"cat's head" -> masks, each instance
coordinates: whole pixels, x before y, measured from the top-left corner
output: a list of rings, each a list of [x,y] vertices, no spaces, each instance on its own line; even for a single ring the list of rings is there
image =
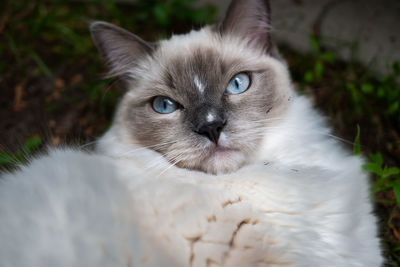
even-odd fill
[[[92,35],[96,45],[110,67],[110,75],[124,80],[128,90],[118,107],[113,127],[119,131],[118,141],[127,146],[138,147],[147,147],[162,154],[170,163],[182,168],[193,169],[215,174],[234,171],[248,162],[257,154],[261,142],[265,135],[265,128],[272,125],[276,119],[280,117],[288,105],[291,92],[289,78],[286,67],[283,63],[271,56],[270,27],[270,17],[268,1],[254,0],[238,0],[232,2],[225,18],[219,25],[206,27],[198,31],[193,31],[185,35],[176,35],[169,39],[153,43],[147,43],[135,35],[113,25],[103,22],[94,22],[91,26]]]

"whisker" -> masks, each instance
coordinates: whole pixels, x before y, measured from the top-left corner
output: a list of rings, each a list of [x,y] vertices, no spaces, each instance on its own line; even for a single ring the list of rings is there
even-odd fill
[[[119,156],[123,157],[124,156],[128,156],[136,152],[147,149],[151,148],[156,149],[160,147],[162,147],[166,145],[169,145],[180,142],[183,142],[189,139],[190,138],[185,138],[187,139],[177,140],[171,141],[157,144],[148,146],[138,147],[133,148],[120,154]]]
[[[183,155],[180,155],[180,157],[176,159],[173,163],[161,172],[159,174],[157,177],[161,176],[164,173],[177,164],[183,160],[181,159],[184,159]]]
[[[94,140],[94,141],[89,142],[79,146],[78,148],[81,149],[83,149],[94,144],[100,142],[98,140]]]
[[[330,137],[332,137],[332,138],[345,143],[352,145],[356,144],[355,143],[351,141],[345,139],[331,134],[324,134]]]
[[[266,127],[256,128],[249,131],[247,131],[243,134],[240,132],[234,132],[234,133],[239,135],[239,137],[242,136],[254,135],[255,136],[263,136],[268,134],[268,130],[269,132],[273,132],[276,130],[291,130],[296,131],[297,134],[313,134],[325,136],[332,138],[336,140],[350,145],[354,145],[354,142],[345,139],[334,135],[330,133],[329,133],[328,129],[326,132],[313,130],[314,131],[303,131],[300,129],[294,127],[278,126],[268,126]]]
[[[176,151],[171,151],[161,154],[161,152],[158,156],[159,161],[154,162],[145,167],[147,167],[147,169],[158,168],[160,167],[157,165],[165,164],[171,164],[170,162],[174,163],[179,157],[184,156],[188,157],[187,156],[196,152],[200,150],[203,150],[203,148],[194,148],[196,149],[191,148],[187,148],[182,152],[176,155],[175,156]],[[165,159],[165,161],[163,160],[160,159]],[[176,165],[177,163],[173,164]],[[182,161],[181,158],[180,161]]]

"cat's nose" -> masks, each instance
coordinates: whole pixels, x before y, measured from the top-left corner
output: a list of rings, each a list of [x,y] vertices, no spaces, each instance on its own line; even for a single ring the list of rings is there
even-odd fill
[[[226,124],[226,120],[225,122],[221,120],[222,121],[214,121],[210,123],[206,123],[200,126],[195,132],[196,132],[201,135],[205,136],[210,140],[216,144],[218,144],[218,139],[219,141],[220,134]]]

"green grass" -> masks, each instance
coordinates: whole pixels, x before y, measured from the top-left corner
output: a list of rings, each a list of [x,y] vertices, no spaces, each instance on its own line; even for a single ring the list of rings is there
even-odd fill
[[[0,166],[11,169],[21,164],[26,163],[29,158],[40,146],[42,142],[41,138],[37,136],[33,136],[33,137],[28,138],[23,145],[22,148],[17,151],[12,153],[10,152],[0,152]]]
[[[99,86],[91,86],[95,92],[103,82],[98,80],[99,74],[105,69],[101,68],[102,64],[92,42],[87,28],[90,21],[96,19],[109,21],[131,30],[151,41],[170,34],[178,24],[177,30],[186,31],[188,27],[210,23],[216,11],[215,7],[211,5],[195,8],[190,5],[193,0],[179,0],[165,1],[157,0],[139,1],[133,5],[117,5],[112,1],[90,1],[86,3],[72,2],[64,0],[48,1],[32,1],[28,2],[20,0],[13,1],[9,0],[2,4],[8,12],[7,26],[3,30],[3,36],[1,37],[0,58],[4,62],[13,62],[12,70],[5,70],[6,65],[0,65],[0,71],[21,77],[44,76],[49,80],[56,77],[52,70],[62,64],[72,65],[78,60],[85,58],[95,68],[90,66],[89,81],[92,85],[97,81]],[[97,93],[86,90],[90,98],[94,97]]]

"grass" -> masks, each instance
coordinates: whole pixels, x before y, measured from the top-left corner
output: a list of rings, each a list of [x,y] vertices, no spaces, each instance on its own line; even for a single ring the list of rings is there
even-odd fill
[[[22,148],[21,148],[17,151],[12,153],[10,152],[6,152],[4,151],[0,152],[0,166],[9,167],[16,166],[27,162],[28,159],[38,148],[41,145],[42,141],[41,137],[37,136],[32,136],[27,139],[24,144]]]
[[[65,143],[86,143],[101,135],[109,126],[117,100],[122,93],[112,80],[103,80],[99,74],[104,73],[103,63],[93,45],[87,28],[89,20],[105,20],[129,29],[149,41],[154,41],[174,33],[181,33],[211,22],[216,12],[215,7],[209,5],[195,8],[191,5],[194,0],[156,0],[138,1],[134,4],[117,4],[112,0],[82,2],[63,0],[34,1],[8,0],[0,3],[0,100],[1,110],[0,132],[2,143],[0,147],[0,168],[10,169],[14,164],[23,163],[29,155],[42,148],[44,143],[53,146]],[[365,67],[355,62],[344,62],[338,59],[334,53],[323,48],[316,37],[309,36],[314,51],[303,56],[283,46],[281,51],[287,60],[298,92],[310,95],[315,101],[317,107],[329,117],[337,135],[346,140],[355,140],[348,148],[366,158],[365,169],[371,173],[374,181],[372,191],[381,224],[381,230],[387,266],[400,266],[400,172],[400,85],[396,82],[400,77],[400,61],[390,67],[390,73],[383,77],[376,77]]]

